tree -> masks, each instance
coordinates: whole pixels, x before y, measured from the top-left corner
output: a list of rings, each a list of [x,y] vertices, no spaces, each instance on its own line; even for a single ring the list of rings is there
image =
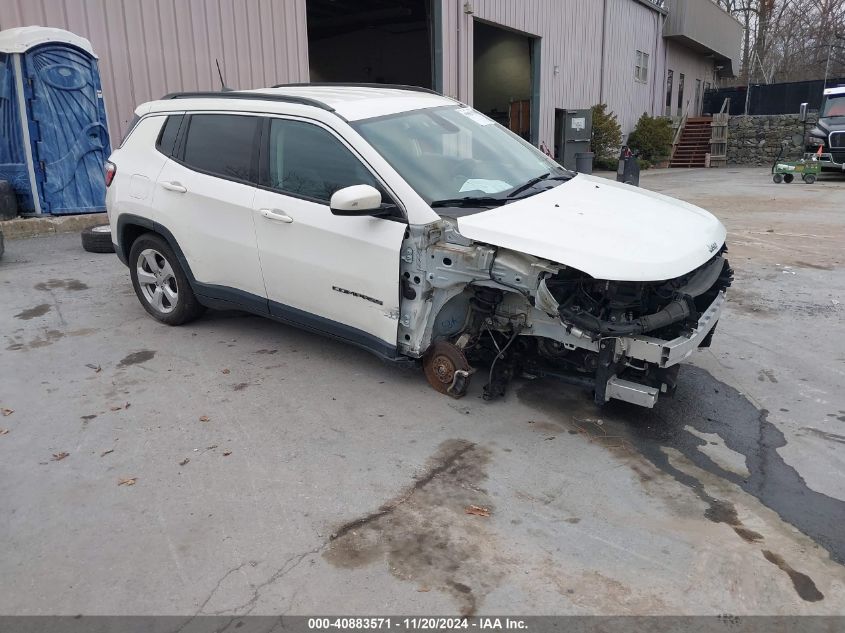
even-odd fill
[[[595,155],[594,161],[597,166],[606,167],[610,166],[614,168],[622,142],[621,127],[614,112],[607,112],[607,104],[596,104],[592,108],[591,150]]]
[[[651,117],[647,113],[643,113],[628,138],[628,144],[632,150],[639,153],[640,158],[645,167],[666,160],[670,156],[673,138],[673,131],[671,120],[665,117]]]
[[[830,78],[845,77],[845,39],[838,38],[845,35],[845,2],[841,0],[712,0],[743,24],[742,63],[737,83],[794,81],[823,78],[830,57]]]

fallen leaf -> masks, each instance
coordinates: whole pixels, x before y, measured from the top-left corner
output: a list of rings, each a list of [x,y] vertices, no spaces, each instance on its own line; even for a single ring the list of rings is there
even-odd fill
[[[230,456],[232,453],[232,451],[224,451],[223,454],[223,456]]]
[[[126,402],[124,406],[124,409],[128,409],[131,405],[131,403],[127,402]]]
[[[465,513],[468,514],[483,517],[490,517],[490,512],[489,508],[484,507],[475,505],[471,505],[465,508]]]
[[[190,459],[186,457],[178,463],[180,464],[178,465],[183,466],[189,463]]]
[[[123,407],[119,405],[118,406],[114,406],[110,407],[110,411],[118,411],[122,409]]]
[[[1,428],[0,429],[0,436],[2,436],[7,434],[11,431],[9,429]]]
[[[137,480],[137,477],[134,477],[130,478],[126,478],[120,479],[117,485],[120,486],[122,485],[131,486],[135,484]]]
[[[95,365],[91,363],[85,365],[90,369],[94,370],[95,374],[101,372],[101,366],[99,365]]]
[[[115,451],[113,450],[115,449],[109,449],[104,451],[103,451],[100,456],[103,457]]]
[[[2,415],[5,417],[10,415],[15,412],[14,411],[13,409],[7,408],[2,408],[0,411],[2,411]]]
[[[209,416],[205,415],[203,415],[199,417],[199,420],[202,422],[207,422],[210,420]]]
[[[225,368],[221,370],[223,374],[230,374],[230,370],[227,368]]]
[[[417,592],[430,592],[430,588],[426,587],[421,587],[417,589]]]
[[[52,455],[52,461],[59,461],[69,456],[69,453],[65,452],[60,452]]]
[[[550,436],[545,438],[546,441],[553,440],[555,439],[555,436]]]

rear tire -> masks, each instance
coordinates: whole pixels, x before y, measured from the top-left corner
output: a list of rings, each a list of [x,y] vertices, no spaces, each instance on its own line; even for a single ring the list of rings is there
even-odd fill
[[[165,240],[155,233],[146,233],[135,240],[130,251],[128,260],[133,287],[143,307],[155,319],[168,325],[181,325],[199,317],[206,310],[197,300],[192,290],[190,283],[175,254]]]
[[[808,174],[803,177],[805,184],[814,184],[816,180],[816,176],[813,174]]]
[[[775,184],[779,184],[783,182],[783,175],[781,174],[774,174],[773,177],[773,181]]]
[[[794,175],[792,174],[787,174],[783,176],[784,181],[787,185],[792,183],[794,179]]]
[[[81,241],[83,249],[88,252],[97,253],[114,253],[114,247],[112,241],[110,226],[108,224],[85,228],[81,233]]]

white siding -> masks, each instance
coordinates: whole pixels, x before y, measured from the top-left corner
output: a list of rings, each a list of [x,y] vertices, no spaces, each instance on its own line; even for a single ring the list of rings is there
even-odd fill
[[[704,90],[703,84],[708,81],[712,87],[716,85],[714,64],[713,60],[669,40],[666,45],[666,70],[673,70],[672,103],[672,116],[677,116],[679,77],[682,72],[685,76],[683,103],[684,109],[690,102],[689,113],[693,116],[699,114],[699,108],[701,104],[693,104],[695,97],[695,85],[697,80],[702,81],[702,95]],[[665,108],[666,90],[666,82],[664,73],[663,95],[661,101],[661,114]]]
[[[471,15],[464,12],[464,0],[443,0],[443,45],[444,93],[471,104],[473,80],[473,22],[477,19],[503,26],[540,38],[540,114],[539,141],[551,148],[554,144],[554,108],[586,108],[598,103],[601,61],[602,5],[601,0],[474,0],[469,3],[475,13]],[[556,65],[560,69],[557,75],[554,71]]]
[[[630,133],[642,113],[660,114],[659,86],[663,85],[663,40],[662,36],[663,14],[633,0],[607,0],[605,68],[603,86],[603,100],[618,117],[624,136]],[[635,79],[634,73],[637,50],[649,54],[647,82],[643,83]]]
[[[39,25],[66,29],[90,40],[98,57],[112,143],[117,144],[132,117],[136,105],[174,91],[216,90],[220,88],[215,59],[219,60],[227,84],[234,89],[256,88],[285,82],[308,81],[308,69],[305,0],[0,0],[0,30],[20,26]]]

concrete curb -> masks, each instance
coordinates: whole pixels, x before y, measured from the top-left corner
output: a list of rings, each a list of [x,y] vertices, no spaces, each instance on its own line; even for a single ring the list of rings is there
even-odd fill
[[[0,230],[7,240],[20,239],[62,233],[77,232],[89,227],[108,223],[108,214],[100,212],[87,214],[63,216],[46,216],[25,218],[21,217],[10,220],[0,221]]]

